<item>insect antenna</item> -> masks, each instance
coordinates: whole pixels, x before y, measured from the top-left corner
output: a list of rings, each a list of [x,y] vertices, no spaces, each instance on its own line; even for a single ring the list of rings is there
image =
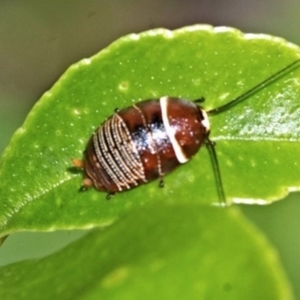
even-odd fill
[[[219,201],[222,206],[225,206],[226,204],[226,200],[223,186],[221,174],[216,152],[215,149],[215,142],[212,141],[208,138],[210,137],[206,137],[205,143],[206,147],[207,148],[209,153],[212,166],[215,176],[215,182],[216,184]]]
[[[277,80],[293,70],[294,69],[298,68],[300,63],[300,59],[297,59],[297,60],[278,71],[269,77],[247,91],[241,95],[227,103],[216,108],[212,109],[208,111],[207,112],[208,115],[215,115],[221,113],[234,106],[240,103],[252,95],[256,93],[267,86],[271,84]]]
[[[256,93],[285,75],[295,69],[299,67],[300,63],[300,59],[297,59],[292,63],[283,68],[270,76],[241,95],[227,103],[216,108],[206,111],[208,115],[215,115],[221,113],[245,100],[252,95]],[[217,156],[215,149],[215,143],[209,139],[208,135],[205,140],[205,143],[209,153],[212,166],[215,175],[215,179],[219,201],[222,206],[226,205],[226,199],[224,190],[222,180],[219,164]],[[196,99],[195,102],[203,102],[204,98]]]

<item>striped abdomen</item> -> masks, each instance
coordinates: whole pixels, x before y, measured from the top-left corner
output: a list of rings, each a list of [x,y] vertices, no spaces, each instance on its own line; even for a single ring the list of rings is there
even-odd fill
[[[195,103],[177,98],[163,97],[156,100],[146,100],[116,112],[98,128],[89,141],[85,153],[83,164],[85,172],[84,186],[93,186],[97,189],[111,193],[119,192],[130,189],[155,179],[160,179],[166,174],[175,169],[178,165],[187,161],[198,151],[209,131],[209,123],[205,112],[199,107]]]

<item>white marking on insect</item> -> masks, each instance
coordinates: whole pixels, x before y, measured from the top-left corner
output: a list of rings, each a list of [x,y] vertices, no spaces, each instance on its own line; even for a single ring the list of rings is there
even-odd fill
[[[204,119],[201,121],[203,122],[201,122],[206,129],[207,132],[211,131],[210,130],[210,124],[208,116],[205,110],[201,109],[202,114]]]
[[[167,111],[168,101],[168,97],[161,97],[160,99],[160,103],[163,123],[167,133],[168,137],[169,137],[175,153],[176,157],[180,163],[185,163],[189,160],[185,155],[182,150],[182,148],[178,142],[175,137],[175,131],[171,126],[169,120]]]

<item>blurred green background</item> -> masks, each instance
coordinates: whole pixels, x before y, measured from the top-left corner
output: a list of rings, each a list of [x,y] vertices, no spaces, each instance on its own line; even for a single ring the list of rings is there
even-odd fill
[[[299,14],[300,8],[300,0],[254,0],[250,1],[242,0],[191,0],[187,1],[171,0],[163,1],[151,0],[97,0],[34,1],[22,0],[0,0],[0,153],[3,151],[13,133],[23,122],[28,112],[41,95],[50,88],[69,65],[85,57],[89,57],[97,52],[119,37],[128,33],[137,32],[159,27],[173,29],[197,23],[206,23],[216,26],[222,25],[235,27],[244,32],[265,33],[282,37],[296,44],[300,44],[299,28],[300,22]],[[243,211],[265,234],[278,250],[287,273],[293,284],[297,298],[300,299],[300,261],[299,257],[300,249],[300,220],[300,193],[291,194],[286,200],[267,206],[242,206]],[[80,231],[70,232],[44,233],[34,234],[27,233],[17,234],[8,238],[0,250],[0,266],[25,258],[40,257],[60,248],[85,233]]]

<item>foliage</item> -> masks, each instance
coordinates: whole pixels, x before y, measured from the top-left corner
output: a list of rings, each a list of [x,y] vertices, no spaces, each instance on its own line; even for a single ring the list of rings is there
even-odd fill
[[[190,293],[190,300],[198,294],[225,300],[224,292],[231,299],[254,299],[290,299],[291,293],[282,270],[270,247],[236,210],[202,207],[216,202],[217,194],[212,169],[207,151],[203,149],[190,162],[166,177],[164,189],[159,189],[157,181],[117,195],[110,201],[105,201],[105,195],[93,190],[83,193],[78,192],[83,175],[72,169],[71,158],[81,158],[88,139],[97,126],[117,108],[126,107],[139,100],[169,95],[193,100],[205,96],[204,106],[208,110],[217,107],[239,96],[271,75],[297,59],[299,49],[283,40],[265,35],[245,35],[236,30],[222,27],[216,28],[198,25],[173,31],[159,29],[123,37],[90,59],[85,59],[69,68],[50,91],[46,92],[30,113],[24,124],[14,135],[2,158],[0,165],[0,227],[2,236],[23,230],[40,231],[77,228],[104,227],[122,218],[104,231],[96,230],[83,239],[58,253],[45,259],[20,263],[3,268],[1,277],[3,295],[11,295],[11,299],[21,291],[26,295],[37,295],[54,279],[56,284],[50,297],[93,299],[95,295],[115,297],[122,295],[135,299],[143,286],[150,294],[155,290],[165,297]],[[221,114],[211,117],[211,139],[217,142],[217,149],[227,202],[267,203],[284,197],[290,189],[299,189],[300,184],[298,159],[300,115],[298,102],[300,70],[294,69],[241,103]],[[78,263],[86,259],[84,271]],[[62,265],[62,271],[54,275],[56,269]],[[26,280],[32,280],[30,287],[26,286]],[[12,292],[13,285],[20,288]],[[262,287],[262,281],[269,289]]]

